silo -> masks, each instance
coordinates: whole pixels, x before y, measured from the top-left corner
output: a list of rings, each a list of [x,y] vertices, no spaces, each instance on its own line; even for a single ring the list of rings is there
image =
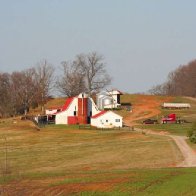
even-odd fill
[[[105,97],[109,96],[108,95],[108,93],[104,91],[105,92],[102,92],[98,94],[97,95],[97,105],[100,110],[103,110],[104,108],[104,101]]]
[[[112,99],[111,97],[105,97],[103,100],[103,107],[107,106],[105,107],[110,106],[113,104]]]
[[[88,95],[84,93],[81,93],[78,97],[78,120],[79,124],[87,124],[88,122]]]

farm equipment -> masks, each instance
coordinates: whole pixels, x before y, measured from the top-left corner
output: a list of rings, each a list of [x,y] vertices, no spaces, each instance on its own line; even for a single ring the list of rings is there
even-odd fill
[[[172,113],[173,114],[169,114],[167,117],[163,117],[161,120],[162,125],[163,124],[172,123],[179,123],[180,124],[185,122],[185,120],[181,119],[176,117],[176,114]]]

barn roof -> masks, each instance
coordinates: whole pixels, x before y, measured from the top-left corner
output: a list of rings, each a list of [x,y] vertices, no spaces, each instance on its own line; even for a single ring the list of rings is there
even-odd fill
[[[48,110],[53,110],[62,109],[62,106],[58,106],[60,107],[52,107],[45,109]]]
[[[113,90],[109,91],[109,93],[114,94],[116,94],[114,93],[122,95],[124,94],[120,91],[116,89],[111,89]]]
[[[62,111],[66,111],[68,107],[69,107],[72,102],[74,98],[75,97],[69,97],[71,98],[67,98],[65,104],[62,108]]]
[[[106,111],[102,111],[97,114],[91,117],[92,118],[96,118],[108,112]]]
[[[62,112],[67,110],[70,105],[75,97],[69,97],[71,98],[67,98],[63,107],[62,106],[62,110],[59,112],[54,113],[57,114],[58,114]]]

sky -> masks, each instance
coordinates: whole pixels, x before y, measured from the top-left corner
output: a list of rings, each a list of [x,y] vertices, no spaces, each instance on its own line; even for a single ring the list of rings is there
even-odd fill
[[[0,72],[8,72],[19,71],[34,66],[43,59],[47,59],[58,71],[62,61],[68,60],[73,60],[76,55],[83,53],[87,54],[91,52],[95,51],[104,56],[104,60],[106,64],[107,71],[113,77],[111,88],[116,88],[124,92],[134,93],[145,92],[153,86],[164,82],[169,72],[175,69],[180,65],[184,65],[196,58],[196,41],[195,37],[196,33],[196,0],[147,0],[42,0],[0,0]]]

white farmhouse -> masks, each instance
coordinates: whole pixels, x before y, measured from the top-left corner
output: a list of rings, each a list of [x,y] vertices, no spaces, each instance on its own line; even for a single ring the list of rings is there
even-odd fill
[[[123,126],[122,117],[119,115],[111,111],[102,111],[97,114],[91,117],[91,125],[99,128],[108,128],[121,127]]]

